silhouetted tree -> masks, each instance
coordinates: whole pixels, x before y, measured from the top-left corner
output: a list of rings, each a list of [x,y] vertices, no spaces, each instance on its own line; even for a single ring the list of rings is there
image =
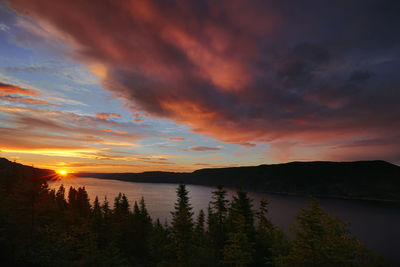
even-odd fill
[[[226,192],[221,185],[217,185],[216,190],[212,192],[212,200],[210,203],[208,214],[208,224],[211,243],[213,247],[215,254],[214,256],[217,263],[222,259],[223,248],[227,238],[226,227],[226,220],[228,208],[227,206],[229,202],[226,198]]]
[[[223,258],[222,262],[224,266],[231,266],[242,267],[247,266],[253,261],[252,257],[253,253],[252,249],[252,245],[246,233],[247,229],[246,225],[246,221],[243,215],[239,214],[233,219],[234,221],[233,225],[234,229],[228,234],[228,239],[224,248],[223,253]]]
[[[178,186],[177,193],[177,201],[175,204],[175,210],[171,212],[172,216],[172,230],[174,243],[175,245],[177,261],[177,266],[189,266],[189,260],[192,249],[193,221],[192,217],[193,215],[192,208],[189,202],[188,192],[185,185],[182,183]]]
[[[365,246],[352,235],[348,230],[349,224],[341,221],[337,217],[326,214],[320,206],[316,199],[311,199],[311,203],[309,209],[302,209],[298,214],[292,227],[292,232],[294,237],[293,241],[293,245],[288,256],[284,257],[282,262],[282,266],[341,266],[379,266],[379,260],[365,248]]]

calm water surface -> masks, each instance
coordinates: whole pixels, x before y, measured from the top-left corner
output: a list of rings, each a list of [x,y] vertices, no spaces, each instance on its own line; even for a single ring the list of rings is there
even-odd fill
[[[328,213],[337,215],[340,219],[351,222],[351,231],[372,250],[390,259],[400,261],[400,205],[362,201],[327,199],[320,199],[321,205]],[[171,219],[171,215],[176,199],[176,184],[163,184],[137,183],[91,178],[76,178],[70,179],[66,178],[61,181],[49,183],[51,188],[58,188],[62,183],[67,189],[71,186],[77,187],[84,185],[92,202],[97,195],[101,203],[106,195],[111,205],[119,192],[124,193],[132,205],[143,196],[145,200],[147,208],[153,219],[159,218],[163,221]],[[304,197],[254,193],[250,192],[249,195],[253,200],[256,209],[260,200],[264,198],[269,201],[269,216],[272,222],[287,231],[297,212],[309,204],[309,200]],[[188,185],[190,201],[196,214],[202,209],[206,212],[214,188],[202,186]],[[234,190],[227,189],[229,200],[235,194]]]

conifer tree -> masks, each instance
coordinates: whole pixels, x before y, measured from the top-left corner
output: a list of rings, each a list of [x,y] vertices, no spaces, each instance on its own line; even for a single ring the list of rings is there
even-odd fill
[[[255,213],[258,223],[256,230],[255,242],[254,249],[254,256],[253,254],[254,261],[253,266],[274,266],[276,259],[283,255],[287,255],[289,247],[290,242],[282,230],[273,225],[271,221],[267,218],[268,208],[267,209],[268,202],[263,199],[260,202],[259,210]]]
[[[71,186],[68,193],[68,206],[71,211],[76,211],[77,209],[77,190]]]
[[[91,207],[89,198],[87,193],[85,187],[79,187],[77,192],[76,199],[78,207],[78,211],[81,217],[89,217]]]
[[[348,229],[349,224],[343,222],[337,217],[326,214],[320,206],[317,200],[312,198],[309,209],[302,209],[298,214],[292,227],[292,232],[294,237],[292,249],[287,257],[285,257],[282,263],[283,266],[342,266],[379,266],[379,262],[377,258],[365,248],[365,246],[352,235]]]
[[[226,227],[226,220],[228,208],[227,205],[229,201],[226,198],[226,192],[221,185],[217,185],[216,190],[212,192],[212,200],[210,203],[208,213],[208,224],[211,242],[215,253],[214,257],[218,263],[222,258],[223,247],[225,242],[227,238]]]
[[[245,219],[243,215],[238,214],[236,218],[234,218],[234,229],[228,235],[228,239],[224,248],[223,253],[223,258],[222,262],[224,266],[228,266],[243,267],[248,266],[252,261],[252,245],[246,233],[246,223]]]
[[[200,210],[195,226],[195,239],[198,245],[205,245],[205,230],[204,226],[205,220],[205,215],[203,210]]]
[[[140,217],[141,212],[140,211],[137,201],[134,202],[133,213],[134,217]]]
[[[61,184],[56,193],[55,198],[58,208],[62,211],[66,210],[67,208],[67,203],[65,199],[65,187]]]
[[[212,197],[213,201],[210,202],[212,208],[217,218],[217,223],[222,226],[225,222],[225,219],[227,215],[227,205],[229,201],[226,198],[226,194],[227,192],[223,189],[222,185],[217,185],[216,188],[217,190],[212,192]]]
[[[146,223],[150,223],[151,225],[151,218],[148,212],[145,204],[144,197],[141,197],[140,204],[139,202],[140,209],[140,213],[143,219]]]
[[[111,212],[109,207],[109,203],[107,197],[108,196],[105,196],[104,201],[101,207],[103,215],[104,218],[107,219],[110,217]]]
[[[189,202],[188,192],[185,185],[182,182],[177,189],[177,196],[178,198],[175,204],[174,210],[175,211],[171,212],[172,216],[172,230],[174,242],[176,250],[177,262],[177,266],[188,266],[192,249],[193,220],[192,217],[193,215],[192,208]]]
[[[247,192],[246,192],[241,189],[237,191],[237,195],[233,197],[233,199],[230,204],[229,211],[228,222],[229,232],[239,227],[235,224],[239,221],[235,219],[240,216],[243,218],[244,222],[243,221],[245,230],[244,232],[251,240],[254,236],[255,231],[254,224],[254,212],[252,208],[253,207],[252,200],[248,196]]]
[[[102,217],[102,213],[99,201],[98,196],[96,196],[93,204],[93,213],[92,211],[93,217],[97,218],[101,218]]]

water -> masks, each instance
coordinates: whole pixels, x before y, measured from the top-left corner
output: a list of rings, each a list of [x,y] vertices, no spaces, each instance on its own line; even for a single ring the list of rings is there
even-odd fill
[[[367,247],[389,259],[400,261],[400,205],[364,201],[329,199],[320,199],[321,205],[328,213],[336,215],[341,219],[351,223],[351,230]],[[106,195],[111,205],[120,191],[127,196],[131,206],[143,196],[145,200],[147,208],[153,219],[159,218],[162,222],[166,220],[170,221],[171,215],[176,199],[176,184],[163,184],[137,183],[91,178],[78,178],[68,179],[49,183],[51,188],[58,188],[62,183],[67,189],[71,186],[77,187],[84,185],[92,202],[97,195],[101,203]],[[299,209],[307,207],[309,200],[305,197],[290,196],[273,194],[263,194],[250,192],[249,195],[253,200],[256,209],[260,200],[264,198],[269,201],[269,217],[273,223],[287,231]],[[206,212],[214,188],[202,186],[188,185],[190,202],[196,215],[202,209]],[[227,189],[229,200],[235,194],[234,190]]]

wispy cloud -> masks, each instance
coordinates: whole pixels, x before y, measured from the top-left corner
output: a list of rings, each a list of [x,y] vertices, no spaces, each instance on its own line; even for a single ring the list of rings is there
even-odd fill
[[[34,90],[30,89],[22,88],[20,86],[9,84],[4,83],[0,82],[0,93],[13,94],[18,94],[32,96],[38,96],[38,93]]]
[[[14,102],[21,102],[31,104],[45,105],[50,103],[49,102],[38,99],[25,97],[21,96],[2,95],[0,93],[0,99],[1,101]]]
[[[5,24],[4,23],[0,23],[0,30],[3,31],[8,32],[10,28]]]
[[[185,141],[185,138],[177,137],[171,137],[167,139],[170,141]]]
[[[221,150],[221,148],[215,147],[199,146],[192,146],[194,147],[189,147],[190,150],[199,152],[212,151],[216,151]]]
[[[47,96],[43,98],[46,98],[44,99],[52,100],[56,102],[66,103],[67,104],[74,105],[78,105],[87,106],[87,105],[79,101],[58,97]]]
[[[97,118],[102,119],[110,119],[112,117],[116,118],[120,118],[121,116],[120,114],[112,113],[108,113],[100,112],[95,114]]]

